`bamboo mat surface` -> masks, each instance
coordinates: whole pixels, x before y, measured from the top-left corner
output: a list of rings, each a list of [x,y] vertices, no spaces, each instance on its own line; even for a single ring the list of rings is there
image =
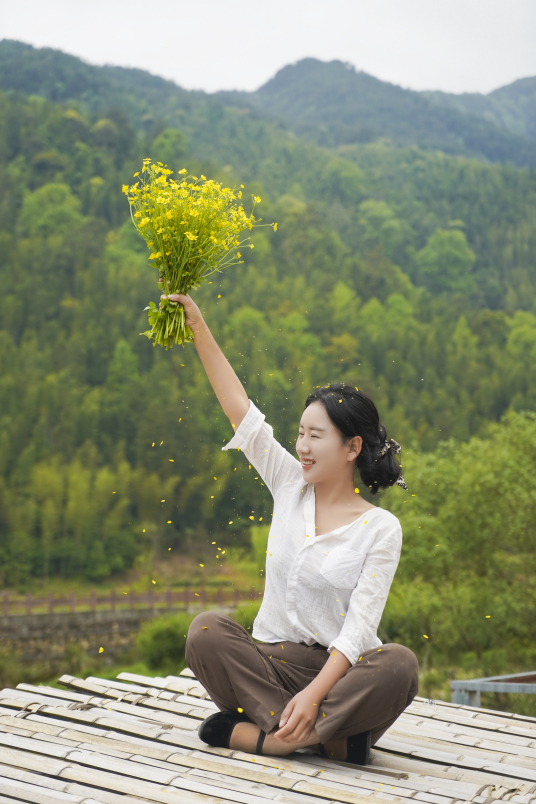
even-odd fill
[[[134,804],[158,802],[173,804],[267,804],[271,801],[286,804],[357,804],[373,798],[396,802],[415,801],[442,804],[469,802],[485,804],[500,800],[523,804],[536,803],[536,718],[417,698],[371,750],[371,764],[365,767],[324,759],[310,751],[300,751],[286,757],[262,756],[208,746],[196,736],[201,721],[218,709],[191,672],[186,669],[180,676],[146,677],[123,672],[113,681],[92,677],[84,679],[61,676],[62,689],[24,684],[0,691],[0,804],[27,802],[38,804]]]

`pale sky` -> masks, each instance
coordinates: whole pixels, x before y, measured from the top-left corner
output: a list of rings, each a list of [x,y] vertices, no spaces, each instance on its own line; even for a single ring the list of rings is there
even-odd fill
[[[76,55],[91,63],[138,67],[170,79],[188,89],[202,89],[210,92],[222,89],[257,89],[282,67],[309,55],[325,61],[339,59],[384,80],[413,89],[440,89],[450,92],[488,92],[522,77],[536,75],[536,0],[322,0],[123,0],[0,0],[0,38],[17,39],[39,47],[48,46]]]

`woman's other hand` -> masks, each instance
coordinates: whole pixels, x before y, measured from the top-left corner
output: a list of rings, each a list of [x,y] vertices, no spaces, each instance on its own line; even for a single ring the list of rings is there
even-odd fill
[[[280,730],[274,733],[274,737],[283,741],[291,743],[298,742],[302,742],[308,739],[316,723],[318,715],[320,702],[306,688],[295,695],[287,705],[283,711],[279,722]]]

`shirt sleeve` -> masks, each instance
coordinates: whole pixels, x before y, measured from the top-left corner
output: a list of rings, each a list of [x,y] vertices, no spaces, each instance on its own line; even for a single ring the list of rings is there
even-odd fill
[[[398,521],[380,534],[366,555],[358,583],[351,595],[343,626],[339,634],[328,646],[328,651],[335,649],[345,655],[352,665],[356,664],[366,645],[370,646],[377,637],[377,632],[391,585],[400,557],[402,542],[402,529]]]
[[[229,442],[223,446],[222,450],[237,448],[241,450],[249,461],[255,468],[274,498],[279,488],[292,481],[297,482],[304,479],[300,462],[289,453],[273,436],[273,429],[265,420],[265,416],[250,399],[250,406],[248,411]]]

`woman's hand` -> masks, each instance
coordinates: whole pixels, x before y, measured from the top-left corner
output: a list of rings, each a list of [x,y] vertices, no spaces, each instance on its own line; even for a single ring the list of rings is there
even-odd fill
[[[316,695],[306,688],[295,695],[287,705],[283,711],[279,722],[280,730],[274,733],[274,737],[282,741],[291,743],[302,742],[308,739],[316,723],[318,715],[320,702],[317,699]]]
[[[167,296],[163,295],[162,294],[161,299],[167,299],[173,302],[179,302],[184,306],[185,312],[185,324],[191,328],[195,327],[203,322],[203,317],[198,307],[189,295],[177,294],[171,294]]]

